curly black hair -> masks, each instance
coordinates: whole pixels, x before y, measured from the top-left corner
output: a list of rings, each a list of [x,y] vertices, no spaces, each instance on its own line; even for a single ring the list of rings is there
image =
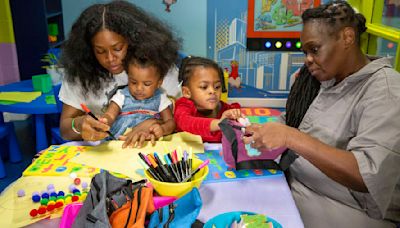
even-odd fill
[[[180,47],[180,41],[172,34],[171,29],[159,20],[131,3],[124,1],[113,1],[106,4],[94,4],[83,11],[79,17],[74,23],[68,38],[63,44],[60,62],[66,71],[66,79],[70,82],[80,82],[83,88],[83,96],[89,92],[98,96],[98,91],[111,81],[113,76],[104,68],[100,65],[95,56],[92,47],[91,40],[97,33],[103,29],[107,29],[124,37],[128,43],[128,48],[136,58],[145,58],[151,60],[155,65],[159,65],[162,69],[171,67],[175,62],[178,56],[178,51]]]
[[[352,27],[356,33],[356,38],[357,44],[360,44],[360,37],[362,33],[366,31],[366,20],[364,16],[360,13],[356,13],[349,3],[345,1],[340,0],[338,1],[333,1],[329,3],[321,5],[315,8],[310,8],[304,11],[302,15],[303,25],[312,20],[319,20],[324,23],[328,24],[327,28],[330,28],[330,34],[335,34],[343,28],[346,27]]]
[[[224,79],[223,71],[221,67],[214,61],[210,59],[202,57],[194,56],[186,56],[182,61],[179,71],[178,80],[183,86],[187,86],[187,84],[195,69],[195,68],[199,67],[212,68],[216,70],[217,71],[222,84],[222,92],[226,92],[226,89]]]
[[[132,65],[137,65],[137,66],[145,68],[150,67],[155,67],[155,68],[160,76],[160,79],[163,79],[168,72],[170,68],[170,65],[164,64],[157,64],[151,59],[149,59],[145,57],[139,57],[135,56],[135,54],[134,50],[128,49],[127,53],[124,59],[123,64],[124,69],[129,75],[129,66]]]

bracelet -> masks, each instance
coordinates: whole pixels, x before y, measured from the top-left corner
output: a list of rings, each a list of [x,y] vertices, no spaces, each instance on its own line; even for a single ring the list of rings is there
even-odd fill
[[[75,133],[80,135],[82,133],[76,129],[74,125],[75,118],[73,118],[71,123],[71,127],[72,129]]]

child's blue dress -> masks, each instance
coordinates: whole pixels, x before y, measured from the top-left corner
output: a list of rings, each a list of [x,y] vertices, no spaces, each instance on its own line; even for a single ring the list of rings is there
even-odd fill
[[[138,100],[133,97],[130,93],[128,87],[126,87],[120,91],[125,96],[124,103],[122,106],[120,115],[118,116],[116,120],[113,124],[110,130],[117,138],[125,132],[127,128],[131,128],[148,119],[155,118],[155,114],[158,114],[160,105],[161,97],[162,92],[158,88],[153,96],[147,99],[143,100]]]

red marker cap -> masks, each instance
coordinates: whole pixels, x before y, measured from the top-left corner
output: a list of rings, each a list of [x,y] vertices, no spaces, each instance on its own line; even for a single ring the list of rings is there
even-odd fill
[[[90,111],[90,109],[84,104],[80,104],[83,110],[87,113],[91,112]]]

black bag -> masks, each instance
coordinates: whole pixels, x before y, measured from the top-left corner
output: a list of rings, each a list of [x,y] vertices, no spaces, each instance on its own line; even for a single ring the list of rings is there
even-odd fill
[[[135,192],[142,192],[142,189],[145,188],[145,180],[134,182],[130,180],[119,178],[112,175],[109,172],[105,171],[104,172],[97,174],[92,178],[90,190],[78,214],[73,223],[72,227],[111,227],[109,217],[120,208],[127,204],[132,206],[132,202],[137,203],[138,199],[134,199]],[[132,222],[130,216],[126,216],[126,226]],[[135,193],[140,197],[141,194]],[[151,195],[151,204],[153,199]],[[152,206],[154,211],[154,203]],[[137,210],[140,206],[136,206]],[[144,224],[144,218],[143,220],[143,226]]]

